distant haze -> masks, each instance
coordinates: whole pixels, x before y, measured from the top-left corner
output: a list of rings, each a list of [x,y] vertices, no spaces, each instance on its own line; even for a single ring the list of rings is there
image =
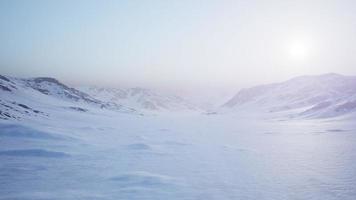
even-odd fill
[[[243,87],[257,84],[284,80],[298,75],[317,74],[332,72],[348,75],[356,75],[356,1],[281,1],[248,1],[242,0],[220,1],[193,1],[189,0],[169,1],[146,1],[142,0],[114,1],[64,1],[29,1],[1,0],[0,5],[0,74],[24,77],[47,76],[58,78],[63,81],[77,85],[91,85],[114,86],[127,85],[147,87]]]

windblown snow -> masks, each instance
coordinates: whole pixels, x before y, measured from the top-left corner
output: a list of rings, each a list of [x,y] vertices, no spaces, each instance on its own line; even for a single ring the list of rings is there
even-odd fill
[[[356,78],[332,74],[325,75],[300,77],[284,82],[241,90],[238,94],[214,112],[205,112],[182,97],[169,95],[146,89],[102,89],[98,88],[76,89],[68,86],[52,78],[40,78],[22,79],[0,75],[0,199],[96,199],[108,200],[125,199],[262,199],[271,200],[300,199],[352,200],[356,198],[356,125],[355,120]]]

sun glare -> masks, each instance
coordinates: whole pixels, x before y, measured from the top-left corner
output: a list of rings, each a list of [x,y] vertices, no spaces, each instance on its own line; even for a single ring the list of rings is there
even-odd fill
[[[303,60],[307,58],[309,56],[310,50],[306,43],[303,41],[296,40],[291,43],[289,47],[289,55],[291,59],[296,60]]]

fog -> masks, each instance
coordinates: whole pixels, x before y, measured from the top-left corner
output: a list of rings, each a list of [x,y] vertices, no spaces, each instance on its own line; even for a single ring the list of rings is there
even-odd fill
[[[226,87],[235,88],[276,81],[280,81],[299,75],[328,73],[333,72],[350,75],[356,75],[356,58],[353,54],[356,50],[356,1],[173,1],[17,1],[0,1],[0,74],[23,77],[44,76],[52,76],[74,85],[134,86],[155,87],[193,87],[200,88],[209,87],[222,88]]]

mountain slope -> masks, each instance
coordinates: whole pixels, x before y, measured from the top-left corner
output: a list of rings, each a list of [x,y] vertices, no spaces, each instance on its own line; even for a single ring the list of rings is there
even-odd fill
[[[187,111],[198,110],[198,108],[194,105],[182,98],[178,96],[166,94],[162,92],[159,93],[149,89],[141,88],[127,88],[123,89],[117,88],[111,88],[89,87],[78,88],[94,97],[103,101],[107,101],[129,106],[138,110],[155,111]]]
[[[65,109],[78,112],[86,112],[92,109],[104,109],[128,113],[133,112],[135,110],[124,106],[110,102],[106,102],[98,100],[83,92],[67,86],[55,79],[46,77],[26,79],[14,78],[0,75],[0,119],[20,119],[26,117],[48,117],[51,111],[59,109]]]
[[[348,76],[344,76],[337,74],[326,74],[318,76],[303,76],[294,78],[284,82],[258,86],[242,90],[222,106],[223,110],[226,111],[232,110],[236,112],[241,111],[252,111],[272,113],[286,113],[290,116],[297,117],[334,117],[350,113],[356,111],[356,77]]]

